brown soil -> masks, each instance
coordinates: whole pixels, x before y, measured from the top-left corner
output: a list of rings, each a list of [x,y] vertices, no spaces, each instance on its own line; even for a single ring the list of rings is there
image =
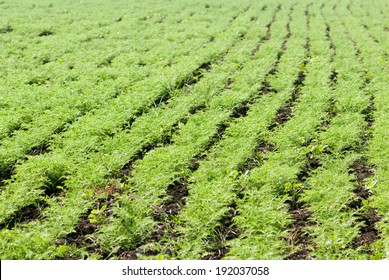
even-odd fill
[[[229,206],[229,210],[225,216],[220,220],[220,225],[215,228],[215,236],[209,239],[211,248],[207,251],[210,252],[201,259],[206,260],[219,260],[223,258],[229,251],[229,247],[224,242],[236,238],[241,234],[241,230],[233,224],[233,218],[238,214],[237,209],[237,205],[234,203]],[[220,236],[222,236],[223,240],[220,239]]]
[[[357,183],[360,184],[361,184],[365,181],[364,180],[370,177],[374,174],[373,171],[372,166],[362,161],[356,161],[351,167],[354,171],[357,179]]]
[[[375,223],[379,222],[382,219],[378,214],[375,209],[370,209],[369,211],[362,214],[361,215],[361,219],[359,219],[365,223],[365,225],[361,228],[360,235],[354,241],[354,247],[358,247],[362,246],[366,244],[369,245],[373,243],[379,239],[379,234],[375,227]]]
[[[372,193],[371,191],[364,186],[365,180],[374,175],[373,168],[372,166],[366,163],[366,159],[362,158],[360,161],[356,161],[351,167],[351,172],[355,173],[356,181],[356,186],[354,190],[355,197],[353,201],[348,205],[351,209],[360,209],[363,205],[363,200],[368,200]],[[360,230],[360,234],[352,243],[353,248],[359,247],[372,244],[380,238],[377,230],[374,225],[382,219],[382,217],[380,217],[375,209],[369,209],[369,210],[358,215],[358,221],[365,223]],[[370,249],[366,248],[366,252],[370,254]]]
[[[269,129],[272,130],[279,125],[281,125],[285,123],[292,117],[293,113],[293,102],[296,101],[299,96],[301,92],[301,87],[304,85],[305,75],[304,71],[300,71],[297,78],[294,82],[294,88],[295,86],[291,100],[288,101],[286,105],[281,108],[277,110],[277,113],[273,124],[269,126]],[[305,60],[304,64],[307,63]]]
[[[49,36],[54,34],[52,31],[48,30],[44,30],[42,31],[37,35],[41,37],[44,36]]]
[[[92,210],[91,208],[86,214],[82,216],[80,221],[76,227],[74,232],[70,233],[61,240],[57,241],[56,245],[74,245],[79,248],[86,248],[87,251],[91,253],[97,253],[106,258],[106,255],[97,243],[91,238],[88,237],[98,231],[100,224],[91,223],[89,216]],[[106,208],[101,215],[105,217],[112,215],[112,207],[115,201],[115,194],[122,194],[124,189],[117,188],[115,182],[107,182],[108,188],[96,188],[96,195],[106,194],[107,196],[103,198],[98,199],[96,204],[96,208],[100,209],[104,205],[106,205]]]
[[[310,260],[315,259],[309,254],[313,251],[310,247],[314,246],[311,239],[306,232],[307,228],[314,225],[314,222],[308,220],[312,213],[312,212],[304,208],[303,204],[296,204],[295,209],[290,212],[295,222],[293,223],[287,238],[289,244],[294,247],[296,246],[300,249],[286,257],[286,260]]]
[[[271,27],[274,22],[275,22],[277,13],[281,10],[282,6],[283,5],[278,5],[276,9],[273,13],[272,19],[270,23],[266,25],[267,30],[266,33],[260,40],[257,44],[257,46],[251,51],[251,55],[253,55],[254,56],[256,54],[260,47],[263,43],[271,38]],[[266,7],[265,5],[264,7]]]
[[[83,216],[79,224],[75,227],[75,231],[65,236],[63,240],[57,241],[56,245],[74,245],[79,248],[84,248],[86,247],[89,252],[94,252],[102,254],[102,250],[90,239],[89,240],[88,236],[96,232],[98,228],[98,224],[91,224],[88,217],[89,213],[87,215]]]
[[[182,207],[185,203],[185,199],[188,195],[187,184],[185,180],[180,180],[168,186],[167,194],[169,198],[161,205],[156,208],[153,217],[156,221],[161,221],[165,220],[164,215],[177,215]]]
[[[227,90],[232,89],[231,85],[233,84],[234,80],[233,79],[229,77],[226,82],[226,84],[224,88]]]
[[[275,122],[280,125],[281,125],[287,122],[290,118],[293,112],[293,108],[292,103],[288,103],[287,105],[281,108],[277,111],[277,116],[276,114]]]
[[[211,71],[212,67],[212,63],[210,62],[206,62],[202,64],[188,77],[187,77],[184,83],[180,85],[181,88],[185,86],[188,86],[193,85],[199,82],[199,81],[203,76],[203,70],[207,71],[207,72]]]
[[[0,34],[2,34],[9,33],[13,31],[13,28],[9,26],[2,28],[0,28]]]
[[[42,218],[42,210],[49,205],[43,201],[38,201],[33,205],[29,205],[25,207],[24,207],[16,212],[14,214],[6,224],[2,224],[0,225],[0,229],[5,228],[12,229],[15,225],[20,224],[25,224],[33,221]]]
[[[297,176],[298,180],[301,182],[302,182],[307,178],[309,177],[311,172],[318,168],[322,166],[320,160],[308,154],[307,157],[307,161],[308,161],[303,167],[301,171]]]
[[[335,99],[331,97],[330,99],[329,106],[326,112],[326,118],[323,122],[322,121],[321,128],[325,130],[330,126],[331,122],[331,121],[337,114],[337,112],[335,108],[336,103]],[[336,85],[331,82],[333,81],[330,81],[330,83],[333,87],[334,86]]]
[[[2,187],[6,186],[5,180],[7,180],[11,178],[12,172],[11,170],[5,170],[2,172],[0,172],[0,192],[3,188]]]
[[[207,108],[206,107],[205,105],[197,105],[199,106],[195,106],[189,109],[189,113],[192,114],[194,114],[200,111],[202,111]]]
[[[243,173],[246,173],[259,165],[259,161],[260,163],[264,158],[267,152],[272,151],[276,150],[275,149],[274,145],[271,144],[263,141],[261,141],[254,151],[253,156],[247,159],[246,162],[243,167]]]
[[[362,112],[365,116],[366,127],[366,131],[365,131],[368,136],[368,139],[365,139],[365,142],[368,142],[371,138],[372,137],[369,133],[369,132],[368,128],[372,127],[374,124],[374,111],[376,110],[374,96],[371,96],[369,101],[369,105],[366,109],[366,110]],[[370,78],[366,77],[365,80],[365,85],[367,85],[371,82]]]
[[[331,73],[330,78],[329,76],[330,82],[331,87],[335,87],[337,83],[338,71],[336,70],[332,70]]]
[[[307,232],[311,226],[315,225],[315,222],[309,219],[312,213],[313,212],[307,209],[304,203],[298,201],[300,196],[301,196],[301,192],[296,194],[290,194],[291,199],[286,201],[289,206],[289,212],[295,221],[291,225],[290,230],[287,239],[288,244],[293,247],[298,247],[299,249],[286,257],[287,260],[311,260],[315,258],[310,255],[312,249],[315,245],[311,238]],[[297,176],[299,182],[304,183],[313,171],[322,166],[321,161],[310,154],[307,154],[307,163],[303,167],[301,171]]]
[[[139,246],[134,249],[125,251],[120,250],[117,254],[118,259],[128,259],[130,260],[137,259],[137,254],[140,254],[148,256],[154,256],[160,253],[160,252],[152,247],[148,247],[147,244],[157,242],[163,239],[168,234],[171,238],[175,238],[174,224],[172,221],[171,216],[176,216],[185,204],[185,199],[188,194],[187,184],[185,180],[179,180],[168,186],[167,194],[169,198],[162,204],[154,207],[153,218],[157,223],[150,235],[139,242]],[[166,251],[167,254],[172,254],[172,251]],[[172,230],[167,231],[167,227]]]
[[[232,114],[231,115],[232,118],[237,118],[244,117],[246,116],[248,111],[250,108],[248,104],[248,102],[244,102],[244,103],[239,106],[240,107],[235,108]]]
[[[32,148],[28,154],[28,155],[33,156],[35,156],[44,154],[48,152],[48,146],[49,148],[48,144],[42,144],[42,145]]]
[[[260,89],[261,94],[264,95],[268,94],[269,93],[277,93],[277,91],[273,88],[272,87],[267,81],[263,81],[265,82],[262,82],[262,87]],[[276,67],[278,64],[278,60],[275,64],[274,68],[272,68],[269,72],[270,76],[271,74],[276,72]]]
[[[289,38],[290,38],[292,34],[290,28],[290,23],[292,20],[291,14],[294,8],[292,7],[291,7],[288,17],[289,17],[289,21],[286,26],[287,34],[284,38],[285,39],[282,44],[282,50],[286,50],[287,48],[287,42]]]

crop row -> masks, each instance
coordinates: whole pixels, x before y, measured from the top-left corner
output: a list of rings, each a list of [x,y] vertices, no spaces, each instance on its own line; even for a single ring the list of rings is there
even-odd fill
[[[389,124],[386,116],[389,111],[388,104],[388,99],[385,88],[387,87],[388,73],[386,46],[388,45],[385,40],[379,45],[369,35],[362,26],[358,25],[354,29],[355,21],[344,22],[351,36],[360,50],[363,66],[366,70],[366,77],[369,81],[368,92],[371,94],[375,109],[371,116],[374,120],[371,124],[371,135],[366,148],[365,155],[368,163],[372,168],[374,175],[367,179],[364,186],[372,193],[364,202],[365,212],[376,212],[379,218],[375,221],[374,226],[378,233],[378,238],[374,243],[370,244],[370,250],[373,258],[381,259],[386,258],[389,254],[389,235],[388,218],[389,205],[387,199],[389,194],[387,188],[389,181],[389,167],[387,159],[389,154],[387,147],[389,140],[386,131]]]

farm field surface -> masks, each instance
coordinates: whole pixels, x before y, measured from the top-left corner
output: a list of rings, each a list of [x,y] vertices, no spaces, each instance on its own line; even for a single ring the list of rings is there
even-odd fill
[[[0,259],[214,259],[325,260],[389,259],[389,1],[336,0],[322,1],[189,0],[173,1],[98,0],[22,1],[1,0],[0,5]]]

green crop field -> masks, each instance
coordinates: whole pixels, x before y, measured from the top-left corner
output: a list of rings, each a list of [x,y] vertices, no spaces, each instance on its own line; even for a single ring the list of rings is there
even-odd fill
[[[212,259],[388,259],[389,254],[389,0],[333,0],[256,0],[159,0],[60,0],[1,0],[0,5],[0,259]]]

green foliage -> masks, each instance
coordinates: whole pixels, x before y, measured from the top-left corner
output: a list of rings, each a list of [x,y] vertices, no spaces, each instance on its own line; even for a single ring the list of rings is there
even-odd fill
[[[359,0],[352,2],[294,1],[231,1],[113,1],[93,0],[88,3],[66,0],[60,2],[23,0],[0,2],[0,259],[101,259],[101,249],[108,258],[117,259],[122,251],[131,250],[140,259],[202,259],[220,251],[224,259],[282,259],[308,248],[308,258],[325,259],[381,259],[389,257],[389,175],[388,98],[387,25],[384,13],[386,2],[381,0],[367,6]],[[364,227],[363,214],[377,212],[377,239],[355,246]],[[301,206],[310,214],[301,230],[309,241],[306,247],[293,240],[294,211]],[[372,168],[361,175],[352,165],[362,158]],[[78,230],[85,222],[95,231],[84,236]],[[366,191],[366,197],[357,199],[358,187]]]

